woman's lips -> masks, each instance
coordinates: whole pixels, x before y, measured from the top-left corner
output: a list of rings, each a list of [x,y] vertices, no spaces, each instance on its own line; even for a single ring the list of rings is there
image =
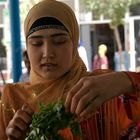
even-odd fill
[[[57,64],[49,63],[43,63],[45,64],[41,64],[41,67],[46,70],[52,70],[56,68],[57,66]]]

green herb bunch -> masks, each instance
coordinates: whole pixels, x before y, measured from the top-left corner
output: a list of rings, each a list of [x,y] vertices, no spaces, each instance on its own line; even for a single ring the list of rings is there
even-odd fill
[[[81,130],[80,125],[77,120],[76,117],[76,115],[69,112],[65,112],[64,103],[62,100],[60,100],[56,102],[48,105],[47,108],[44,104],[40,103],[39,105],[40,111],[34,114],[33,117],[32,122],[30,126],[30,129],[25,140],[65,140],[58,132],[59,130],[63,130],[65,128],[70,128],[73,135],[76,136],[82,136],[82,134]]]

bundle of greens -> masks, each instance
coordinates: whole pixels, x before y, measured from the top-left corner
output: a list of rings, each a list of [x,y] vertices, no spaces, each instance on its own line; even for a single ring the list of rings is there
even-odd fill
[[[41,103],[39,105],[40,111],[34,114],[33,117],[31,125],[30,124],[30,129],[25,140],[65,140],[58,132],[66,128],[70,128],[73,135],[76,136],[80,136],[81,138],[82,134],[81,129],[79,124],[76,118],[76,115],[69,112],[65,112],[64,103],[64,102],[60,100],[56,102],[48,105],[47,107]]]

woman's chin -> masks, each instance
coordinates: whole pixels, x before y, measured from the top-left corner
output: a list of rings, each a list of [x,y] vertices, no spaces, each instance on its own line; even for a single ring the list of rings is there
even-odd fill
[[[56,75],[56,73],[46,73],[48,74],[44,73],[46,74],[42,74],[42,77],[47,80],[54,80],[59,78],[60,76],[61,75]]]

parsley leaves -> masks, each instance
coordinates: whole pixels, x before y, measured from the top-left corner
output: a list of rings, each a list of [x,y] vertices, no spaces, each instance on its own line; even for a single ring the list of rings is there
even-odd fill
[[[66,140],[58,133],[60,129],[61,130],[62,130],[66,128],[70,128],[71,132],[72,132],[73,136],[82,136],[82,134],[79,122],[77,120],[76,115],[69,112],[65,112],[64,104],[65,103],[61,100],[58,101],[50,104],[46,107],[45,105],[41,103],[39,104],[40,110],[40,111],[34,114],[33,117],[31,125],[30,124],[30,129],[25,140]]]

